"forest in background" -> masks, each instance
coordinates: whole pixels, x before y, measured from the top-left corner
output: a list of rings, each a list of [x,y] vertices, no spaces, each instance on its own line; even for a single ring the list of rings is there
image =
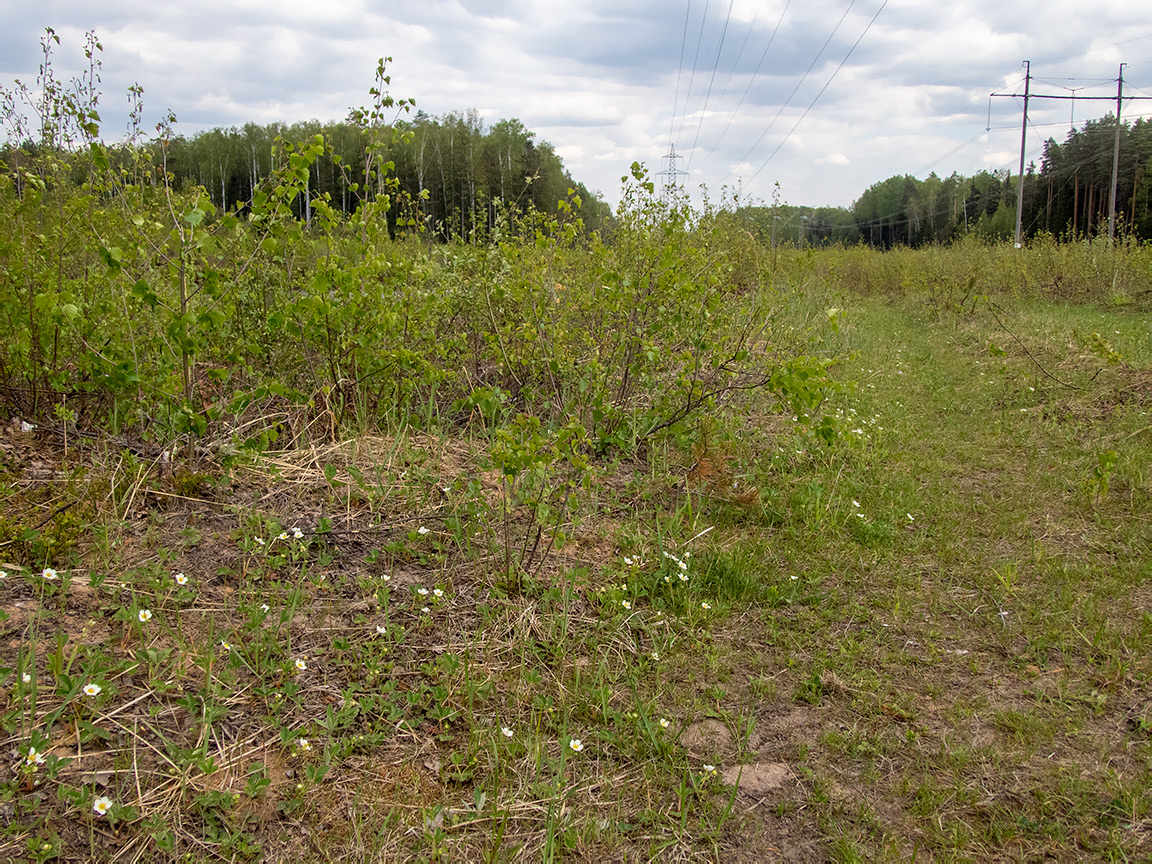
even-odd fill
[[[591,232],[611,225],[612,208],[567,171],[553,147],[515,117],[487,125],[475,110],[434,116],[421,112],[393,123],[382,153],[398,183],[391,228],[401,219],[444,240],[485,236],[495,228],[502,207],[553,213],[571,189],[581,200],[584,225]],[[947,243],[970,233],[989,240],[1012,239],[1016,217],[1018,178],[1006,170],[940,177],[933,172],[923,180],[904,174],[873,184],[849,207],[815,207],[783,204],[740,207],[740,212],[762,240],[809,245],[862,243],[879,248]],[[292,205],[299,219],[310,220],[310,198],[327,195],[333,207],[348,214],[359,204],[355,181],[365,176],[370,129],[354,112],[344,121],[258,124],[213,129],[188,136],[175,135],[145,143],[155,165],[164,162],[178,188],[204,187],[216,208],[226,209],[245,204],[276,165],[278,141],[301,142],[322,134],[331,147],[314,161],[304,192]],[[1069,131],[1064,143],[1048,138],[1040,164],[1029,163],[1025,176],[1023,230],[1026,238],[1043,233],[1070,240],[1106,234],[1116,121],[1112,114]],[[1152,124],[1142,119],[1122,123],[1116,218],[1121,235],[1152,239],[1152,198],[1146,176],[1152,151]]]
[[[216,209],[227,210],[246,206],[283,160],[282,143],[301,144],[321,135],[328,146],[312,163],[301,194],[290,204],[297,218],[311,222],[313,200],[325,196],[333,208],[348,215],[361,204],[366,176],[373,172],[366,155],[373,152],[389,166],[388,174],[398,181],[388,192],[397,206],[391,210],[390,227],[394,233],[398,219],[434,233],[440,239],[469,238],[492,230],[503,207],[552,213],[570,189],[582,199],[584,219],[591,229],[599,228],[611,209],[569,174],[551,144],[540,140],[517,119],[504,119],[487,127],[474,109],[436,117],[417,111],[411,120],[397,120],[381,131],[353,112],[344,121],[255,124],[207,130],[188,136],[174,134],[170,126],[150,140],[108,146],[111,163],[127,168],[139,164],[142,151],[152,165],[163,166],[175,190],[204,189]],[[44,147],[28,138],[22,142],[8,142],[0,154],[4,164],[13,167],[34,158]],[[80,185],[88,175],[82,159],[73,163],[75,181]],[[375,150],[372,141],[384,131],[386,145]]]
[[[502,206],[553,212],[572,188],[585,204],[584,217],[595,228],[611,210],[582,184],[573,179],[550,143],[541,140],[518,119],[503,119],[487,127],[475,109],[436,117],[423,112],[392,124],[390,139],[382,154],[398,183],[397,196],[407,215],[442,239],[465,238],[494,230]],[[212,129],[189,137],[175,136],[169,144],[167,165],[180,185],[205,187],[215,206],[225,209],[250,200],[254,190],[273,172],[278,140],[300,142],[322,135],[332,148],[314,161],[305,193],[294,205],[300,218],[310,219],[309,197],[328,195],[333,207],[347,214],[359,205],[354,183],[365,176],[370,130],[354,113],[347,120],[335,122],[310,121]],[[401,211],[399,207],[392,217],[392,228]]]
[[[924,181],[909,175],[897,175],[870,186],[850,208],[789,206],[744,207],[741,211],[763,239],[806,244],[861,243],[881,248],[947,243],[970,233],[991,240],[1011,240],[1015,230],[1018,177],[1004,171],[982,171],[968,178],[955,173],[943,179],[932,172]],[[1063,145],[1051,137],[1046,141],[1040,166],[1030,162],[1025,173],[1022,228],[1025,239],[1046,233],[1067,241],[1107,234],[1116,119],[1112,114],[1070,130]],[[1152,239],[1152,195],[1149,190],[1148,171],[1152,148],[1152,124],[1141,118],[1130,124],[1122,121],[1117,192],[1117,227],[1121,234],[1141,239]]]

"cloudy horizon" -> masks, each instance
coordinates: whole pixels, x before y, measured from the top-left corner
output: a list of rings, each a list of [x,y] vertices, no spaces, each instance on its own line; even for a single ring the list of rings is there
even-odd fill
[[[182,134],[255,122],[343,119],[351,107],[366,104],[378,56],[391,55],[392,95],[415,98],[418,108],[434,116],[475,109],[487,124],[513,117],[554,146],[572,176],[616,205],[620,178],[635,159],[658,177],[672,144],[681,181],[699,200],[701,184],[713,200],[737,188],[744,199],[768,199],[778,181],[782,198],[795,204],[848,206],[870,186],[893,175],[1018,170],[1022,98],[989,98],[990,92],[1017,93],[1023,84],[1023,59],[1031,60],[1033,94],[1077,95],[1076,101],[1035,100],[1030,103],[1027,158],[1039,162],[1046,137],[1063,140],[1070,127],[1115,111],[1115,101],[1089,101],[1083,97],[1115,97],[1117,72],[1124,61],[1125,96],[1152,97],[1152,10],[1129,0],[1089,4],[963,0],[950,4],[892,0],[790,2],[786,0],[686,0],[673,4],[644,0],[558,4],[532,0],[401,0],[389,3],[214,2],[176,6],[119,0],[99,4],[51,1],[10,13],[0,40],[0,82],[34,84],[44,27],[53,27],[62,40],[53,57],[59,79],[79,73],[85,31],[94,30],[103,45],[103,137],[115,140],[127,126],[127,88],[137,81],[144,89],[145,129],[173,109]],[[1123,118],[1152,117],[1151,100],[1124,102]]]

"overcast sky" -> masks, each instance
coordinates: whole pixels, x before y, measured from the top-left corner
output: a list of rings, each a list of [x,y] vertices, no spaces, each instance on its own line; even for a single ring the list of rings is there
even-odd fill
[[[487,123],[514,116],[554,146],[575,178],[617,203],[621,176],[635,159],[660,172],[673,143],[681,182],[718,200],[725,185],[748,198],[769,199],[776,181],[787,203],[849,206],[868,186],[896,174],[963,173],[1018,166],[1022,98],[992,98],[989,92],[1022,93],[1024,60],[1032,60],[1032,93],[1078,95],[1076,102],[1036,100],[1029,106],[1028,159],[1039,159],[1044,137],[1064,138],[1071,123],[1103,116],[1115,103],[1082,101],[1083,96],[1115,96],[1119,64],[1125,61],[1125,95],[1152,96],[1152,3],[1144,0],[695,0],[395,0],[380,2],[293,0],[204,0],[176,3],[159,0],[0,0],[0,81],[34,84],[43,29],[52,26],[62,39],[56,54],[57,76],[68,79],[81,65],[84,31],[95,30],[103,45],[102,113],[106,140],[124,135],[128,86],[142,85],[149,127],[170,107],[185,135],[214,126],[345,117],[349,106],[366,104],[378,56],[391,55],[392,94],[416,99],[419,108],[434,115],[475,108]],[[1151,101],[1124,103],[1123,117],[1152,116]]]

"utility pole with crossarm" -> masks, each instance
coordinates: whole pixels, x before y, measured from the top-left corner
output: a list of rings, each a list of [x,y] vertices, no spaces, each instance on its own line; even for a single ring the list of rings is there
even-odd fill
[[[1092,101],[1111,101],[1113,96],[1097,97],[1053,95],[1031,93],[1030,88],[1030,61],[1024,61],[1025,69],[1025,89],[1023,94],[1008,94],[992,93],[989,97],[1023,97],[1024,105],[1021,138],[1020,167],[1018,186],[1015,244],[1018,249],[1022,247],[1022,223],[1025,152],[1029,99]],[[1121,63],[1117,81],[1116,110],[1116,129],[1114,149],[1109,210],[1109,242],[1113,242],[1115,230],[1115,212],[1117,197],[1121,111],[1123,99],[1134,100],[1148,100],[1152,97],[1123,96],[1123,70],[1127,63]]]

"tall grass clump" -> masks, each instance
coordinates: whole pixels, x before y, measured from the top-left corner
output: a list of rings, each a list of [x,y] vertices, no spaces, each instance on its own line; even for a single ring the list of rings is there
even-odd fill
[[[1135,238],[1122,238],[1111,244],[1105,236],[1064,243],[1048,233],[1029,240],[1023,249],[969,235],[947,246],[932,245],[915,248],[900,246],[885,250],[862,245],[829,249],[816,256],[820,281],[866,296],[917,297],[939,307],[960,307],[979,295],[1025,298],[1050,298],[1145,310],[1152,301],[1152,249]]]

